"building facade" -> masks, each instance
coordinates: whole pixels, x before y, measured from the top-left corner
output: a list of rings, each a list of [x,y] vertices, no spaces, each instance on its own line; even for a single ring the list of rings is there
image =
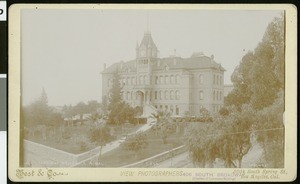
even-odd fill
[[[150,33],[146,32],[140,44],[136,45],[136,58],[126,62],[115,63],[106,68],[102,71],[102,95],[108,97],[113,80],[113,74],[117,71],[121,79],[123,99],[132,106],[139,106],[144,107],[144,112],[148,108],[155,110],[166,110],[171,112],[173,116],[184,116],[187,112],[191,115],[200,115],[200,109],[205,108],[212,112],[217,112],[222,106],[224,102],[223,96],[224,94],[224,68],[219,64],[215,62],[213,56],[208,57],[200,53],[195,53],[189,58],[184,58],[173,56],[165,58],[158,58],[159,52],[154,42]]]

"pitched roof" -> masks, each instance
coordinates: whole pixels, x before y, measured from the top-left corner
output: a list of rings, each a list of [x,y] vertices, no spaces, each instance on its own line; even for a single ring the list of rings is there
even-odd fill
[[[192,57],[188,58],[174,57],[161,58],[157,58],[152,66],[152,70],[155,71],[160,70],[164,70],[166,66],[167,66],[169,70],[176,69],[183,69],[188,70],[197,69],[212,68],[219,69],[223,71],[225,71],[225,70],[221,65],[221,64],[216,63],[212,58],[205,56],[201,56],[197,57]],[[109,67],[105,69],[102,73],[104,74],[109,73],[113,73],[117,71],[122,72],[120,71],[126,72],[124,71],[128,70],[128,72],[134,72],[136,71],[135,62],[137,60],[129,60],[131,61],[115,63]]]
[[[140,45],[140,47],[145,46],[145,47],[149,47],[153,48],[157,50],[157,48],[154,42],[150,33],[145,33]]]

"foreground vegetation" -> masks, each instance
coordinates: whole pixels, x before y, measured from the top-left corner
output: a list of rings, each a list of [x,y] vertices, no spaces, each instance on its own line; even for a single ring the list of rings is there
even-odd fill
[[[284,167],[284,126],[283,122],[284,104],[284,34],[283,17],[279,18],[275,18],[269,25],[261,41],[254,51],[249,51],[242,59],[242,60],[235,70],[231,77],[234,87],[233,91],[229,94],[225,100],[225,106],[220,112],[221,116],[215,117],[213,122],[208,127],[196,127],[191,134],[188,144],[194,163],[200,167],[212,167],[212,163],[218,158],[224,161],[225,167],[241,167],[242,159],[248,152],[251,147],[251,138],[255,138],[262,147],[263,151],[262,166],[270,168],[279,168]]]

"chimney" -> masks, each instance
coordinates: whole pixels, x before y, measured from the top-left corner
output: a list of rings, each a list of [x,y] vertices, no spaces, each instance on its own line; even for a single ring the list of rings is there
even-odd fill
[[[211,55],[211,59],[214,60],[214,55]]]

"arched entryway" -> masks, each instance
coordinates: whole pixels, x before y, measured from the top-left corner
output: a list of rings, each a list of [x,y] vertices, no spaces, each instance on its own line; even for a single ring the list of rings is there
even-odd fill
[[[140,91],[138,91],[136,92],[137,98],[137,105],[143,107],[144,105],[144,103],[145,99],[144,101],[145,97],[144,92]]]

